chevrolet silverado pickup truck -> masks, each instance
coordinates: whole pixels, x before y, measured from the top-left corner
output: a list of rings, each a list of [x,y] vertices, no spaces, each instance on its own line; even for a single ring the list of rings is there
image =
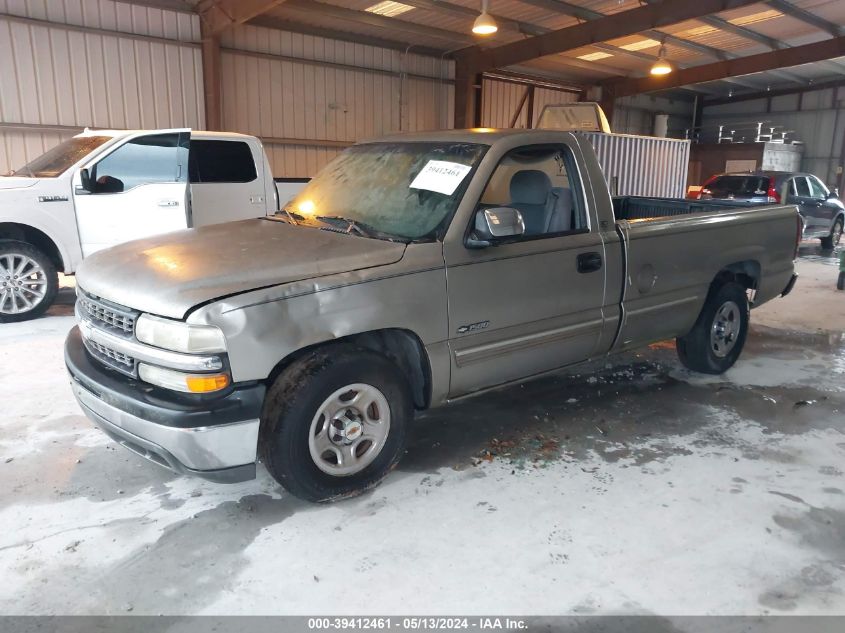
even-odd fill
[[[352,496],[379,483],[399,460],[414,412],[659,340],[675,338],[681,363],[696,371],[720,374],[736,362],[748,333],[749,309],[790,291],[796,278],[793,264],[802,227],[796,207],[735,208],[724,202],[611,197],[592,147],[585,137],[565,131],[459,130],[396,136],[356,145],[341,153],[275,216],[193,229],[124,244],[88,257],[78,272],[77,325],[67,337],[65,356],[73,390],[83,411],[117,442],[163,467],[227,483],[253,478],[259,461],[291,494],[316,502]]]
[[[84,257],[114,244],[175,230],[273,214],[279,209],[277,191],[292,192],[303,185],[297,182],[275,183],[261,142],[256,137],[238,134],[181,130],[88,130],[63,142],[6,177],[0,177],[0,323],[32,319],[44,313],[53,302],[58,288],[58,272],[72,275]]]

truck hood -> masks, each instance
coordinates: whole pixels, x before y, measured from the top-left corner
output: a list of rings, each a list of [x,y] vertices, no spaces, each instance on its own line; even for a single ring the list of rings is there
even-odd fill
[[[301,227],[266,219],[254,219],[174,232],[130,242],[96,253],[85,260],[77,272],[77,284],[87,292],[125,306],[158,315],[181,319],[194,307],[216,299],[252,290],[339,273],[386,265],[399,261],[404,254],[405,244],[366,238],[307,227]]]
[[[41,180],[34,178],[7,176],[0,176],[0,190],[11,189],[23,189],[33,187]]]

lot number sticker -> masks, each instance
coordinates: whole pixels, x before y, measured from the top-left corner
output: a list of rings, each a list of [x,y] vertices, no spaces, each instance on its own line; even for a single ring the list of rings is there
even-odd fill
[[[420,189],[432,191],[447,195],[452,195],[456,189],[472,168],[467,165],[444,161],[430,160],[409,186],[413,189]]]

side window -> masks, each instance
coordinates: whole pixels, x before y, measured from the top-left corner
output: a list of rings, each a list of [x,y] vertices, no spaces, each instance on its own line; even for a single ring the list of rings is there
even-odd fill
[[[807,182],[807,178],[803,177],[796,177],[795,179],[796,195],[804,197],[808,197],[811,196],[809,187]]]
[[[519,148],[511,151],[503,157],[490,179],[480,199],[479,209],[495,207],[510,207],[521,212],[526,231],[521,239],[542,236],[547,236],[588,230],[585,207],[581,193],[581,186],[571,151],[565,146],[542,145]]]
[[[241,141],[209,140],[192,140],[190,144],[189,169],[190,183],[244,183],[254,181],[257,177],[255,162],[248,144]]]
[[[826,187],[814,176],[808,176],[807,179],[809,183],[811,195],[814,198],[820,199],[824,199],[828,196],[828,191]]]
[[[124,144],[104,158],[93,167],[91,176],[94,193],[121,193],[144,184],[184,182],[184,170],[182,165],[185,149],[180,143],[180,133],[171,133],[138,137]]]

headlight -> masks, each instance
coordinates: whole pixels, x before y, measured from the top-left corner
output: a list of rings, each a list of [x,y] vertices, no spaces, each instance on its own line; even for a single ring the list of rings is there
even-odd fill
[[[229,375],[224,373],[216,374],[189,374],[142,363],[138,365],[139,377],[145,382],[173,390],[188,393],[209,393],[226,388],[230,384]]]
[[[191,353],[226,352],[226,343],[222,332],[218,327],[203,325],[193,325],[182,322],[155,317],[147,314],[142,314],[136,321],[135,332],[139,341],[157,347],[174,351]]]

